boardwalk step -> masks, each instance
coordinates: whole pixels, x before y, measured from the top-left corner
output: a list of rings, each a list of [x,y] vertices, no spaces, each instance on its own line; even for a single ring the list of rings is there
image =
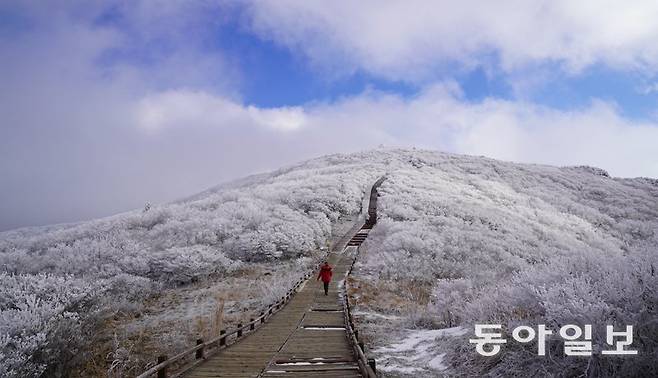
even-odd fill
[[[308,363],[320,363],[318,362],[327,363],[344,363],[351,362],[354,360],[340,357],[324,357],[302,358],[298,358],[292,357],[294,358],[282,359],[276,359],[275,364],[285,364]]]
[[[275,366],[267,369],[266,371],[267,373],[276,372],[314,372],[333,371],[358,370],[358,365],[353,363],[351,364],[326,364],[304,365],[295,365]]]
[[[362,377],[358,370],[352,371],[338,370],[340,371],[315,371],[311,376],[308,371],[294,372],[288,372],[290,371],[280,372],[279,371],[270,373],[266,372],[259,376],[261,377],[284,377],[307,378],[310,376],[314,377],[331,378],[355,378]]]
[[[310,330],[345,330],[345,328],[343,324],[339,324],[341,325],[304,325],[302,328]]]
[[[316,312],[330,312],[341,313],[344,311],[341,309],[323,308],[313,308],[309,311]]]

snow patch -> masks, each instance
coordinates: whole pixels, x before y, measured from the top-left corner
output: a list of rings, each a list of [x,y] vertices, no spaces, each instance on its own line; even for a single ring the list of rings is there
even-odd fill
[[[429,361],[428,364],[429,367],[435,370],[439,370],[441,371],[447,369],[447,366],[443,364],[443,358],[445,357],[445,353],[441,353]]]
[[[430,330],[407,330],[408,334],[401,342],[384,347],[373,349],[372,352],[380,362],[378,369],[389,372],[396,372],[410,374],[426,369],[442,371],[448,368],[442,363],[446,353],[436,354],[437,338],[459,336],[466,334],[467,330],[461,327],[455,327],[446,329]]]

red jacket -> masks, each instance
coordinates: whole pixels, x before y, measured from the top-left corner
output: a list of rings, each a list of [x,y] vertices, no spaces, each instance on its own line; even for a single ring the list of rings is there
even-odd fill
[[[327,283],[331,281],[332,275],[332,268],[328,264],[326,265],[322,265],[318,276],[318,279],[322,279],[323,282]]]

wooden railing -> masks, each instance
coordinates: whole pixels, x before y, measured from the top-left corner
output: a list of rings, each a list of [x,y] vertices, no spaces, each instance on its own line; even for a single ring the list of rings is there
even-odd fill
[[[376,362],[374,358],[367,358],[365,347],[364,343],[360,340],[358,331],[355,326],[352,314],[347,287],[347,279],[346,279],[342,289],[343,299],[343,304],[347,336],[356,357],[362,375],[367,378],[376,378]],[[358,248],[349,270],[347,276],[351,274],[358,255]]]
[[[256,318],[251,318],[249,322],[245,324],[238,323],[237,327],[232,330],[221,330],[219,335],[207,341],[198,338],[195,346],[181,352],[172,357],[164,355],[158,356],[156,365],[136,377],[138,378],[146,378],[156,374],[158,378],[164,378],[168,376],[167,371],[176,363],[195,353],[195,361],[183,367],[170,377],[180,377],[186,372],[203,362],[211,355],[231,345],[257,329],[276,313],[280,311],[291,299],[300,287],[313,273],[315,269],[308,272],[300,279],[295,284],[283,297],[273,304],[269,306]]]

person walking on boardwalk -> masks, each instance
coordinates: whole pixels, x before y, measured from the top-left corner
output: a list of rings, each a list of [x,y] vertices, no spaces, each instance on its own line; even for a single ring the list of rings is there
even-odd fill
[[[325,295],[328,295],[328,291],[330,280],[331,282],[332,274],[332,268],[326,260],[321,267],[320,270],[317,280],[323,279],[322,280],[324,285],[324,289]]]

